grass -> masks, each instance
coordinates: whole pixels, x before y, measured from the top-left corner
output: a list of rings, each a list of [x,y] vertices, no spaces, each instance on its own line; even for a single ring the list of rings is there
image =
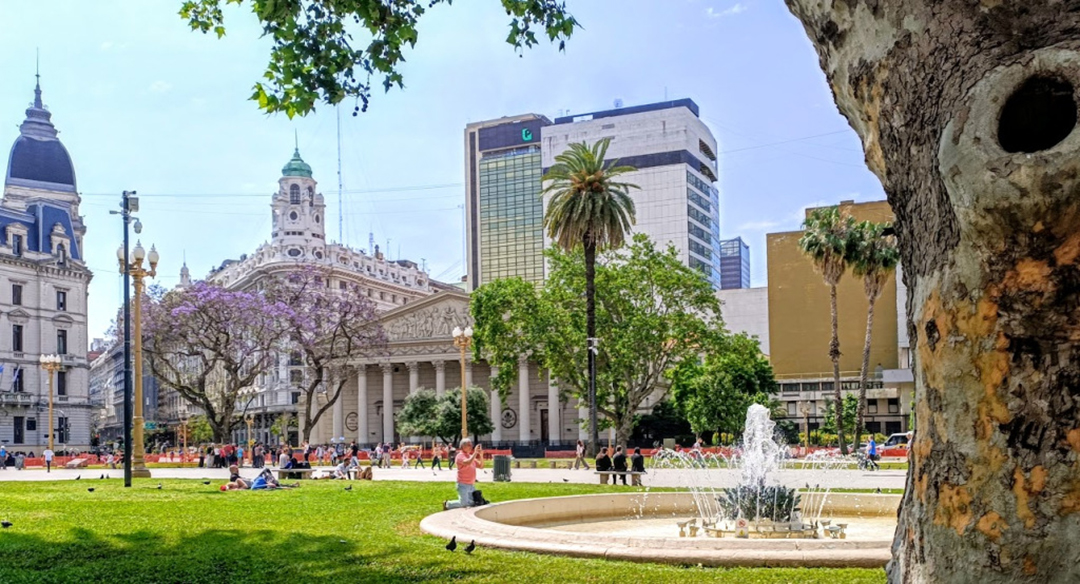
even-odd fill
[[[15,524],[0,532],[0,583],[105,583],[338,582],[420,583],[425,582],[684,582],[846,584],[884,582],[883,570],[837,569],[719,569],[611,562],[482,549],[472,555],[445,552],[442,540],[422,534],[417,525],[424,516],[438,510],[441,500],[454,495],[451,485],[404,482],[352,482],[353,490],[345,493],[342,482],[306,482],[297,490],[270,492],[219,492],[220,480],[207,486],[196,480],[138,480],[130,490],[119,479],[0,484],[0,517]],[[493,501],[610,491],[595,485],[483,484],[484,495]]]

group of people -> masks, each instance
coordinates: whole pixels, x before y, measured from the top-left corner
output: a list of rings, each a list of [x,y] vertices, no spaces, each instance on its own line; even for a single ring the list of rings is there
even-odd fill
[[[613,484],[621,477],[623,486],[627,484],[627,473],[644,473],[644,458],[640,448],[635,448],[633,453],[629,458],[631,466],[627,466],[627,457],[622,446],[616,446],[613,454],[610,447],[601,448],[595,459],[596,468],[597,472],[616,472],[616,479]],[[602,482],[606,484],[608,475],[601,475]]]
[[[372,464],[382,468],[391,468],[393,455],[398,453],[401,463],[399,468],[426,468],[424,458],[425,453],[422,446],[401,444],[395,449],[391,443],[380,443],[373,448],[370,457]],[[434,444],[431,449],[430,469],[443,470],[442,461],[447,460],[449,470],[453,470],[455,466],[455,459],[456,449],[451,445]]]

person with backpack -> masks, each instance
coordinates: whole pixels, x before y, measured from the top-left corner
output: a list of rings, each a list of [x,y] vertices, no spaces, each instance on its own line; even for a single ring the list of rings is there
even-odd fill
[[[483,450],[481,444],[474,448],[470,438],[462,438],[455,462],[457,467],[457,491],[460,499],[456,501],[444,501],[442,509],[446,510],[473,506],[477,503],[474,499],[476,476],[476,469],[483,467]]]

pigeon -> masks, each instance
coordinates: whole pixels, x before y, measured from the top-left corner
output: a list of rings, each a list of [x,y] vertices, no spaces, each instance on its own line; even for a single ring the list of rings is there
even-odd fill
[[[100,474],[99,480],[104,480],[106,478],[105,475],[106,474],[102,474],[101,476]]]
[[[474,540],[470,542],[470,544],[463,550],[468,554],[470,554],[476,549],[475,540]]]
[[[208,480],[207,481],[203,481],[202,485],[208,485],[212,482]]]
[[[354,486],[350,485],[346,487],[343,489],[346,491],[352,491],[353,487]]]
[[[88,488],[87,491],[92,493],[93,492],[96,490],[93,488]]]
[[[158,483],[160,484],[156,486],[157,490],[162,490],[163,487],[162,484]]]
[[[9,528],[14,524],[10,522],[5,520],[1,522],[0,523],[0,527],[4,528],[5,529]]]
[[[77,481],[81,479],[81,475],[77,475],[74,480]]]
[[[880,488],[877,488],[875,492],[877,493],[875,494],[881,494],[882,492]]]
[[[457,546],[456,537],[455,535],[445,547],[447,550],[452,552],[456,550]]]
[[[567,478],[564,478],[562,479],[564,483],[565,483],[569,482]]]

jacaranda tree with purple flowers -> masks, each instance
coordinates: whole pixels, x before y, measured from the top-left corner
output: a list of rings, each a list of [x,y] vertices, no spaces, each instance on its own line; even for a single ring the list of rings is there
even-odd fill
[[[353,373],[349,364],[351,360],[382,351],[387,339],[377,320],[375,304],[360,292],[359,286],[334,279],[330,270],[316,266],[306,266],[298,270],[274,276],[263,283],[268,298],[289,308],[286,320],[288,351],[298,354],[307,371],[301,386],[301,433],[303,441],[310,441],[311,433],[323,415],[340,399],[344,387]]]
[[[203,410],[216,442],[229,442],[233,426],[238,422],[237,412],[242,390],[254,386],[258,377],[272,366],[288,330],[288,324],[294,316],[292,308],[282,302],[268,299],[267,295],[258,291],[232,291],[203,281],[189,287],[151,294],[145,313],[145,346],[152,372],[161,384],[178,392],[182,398]]]

